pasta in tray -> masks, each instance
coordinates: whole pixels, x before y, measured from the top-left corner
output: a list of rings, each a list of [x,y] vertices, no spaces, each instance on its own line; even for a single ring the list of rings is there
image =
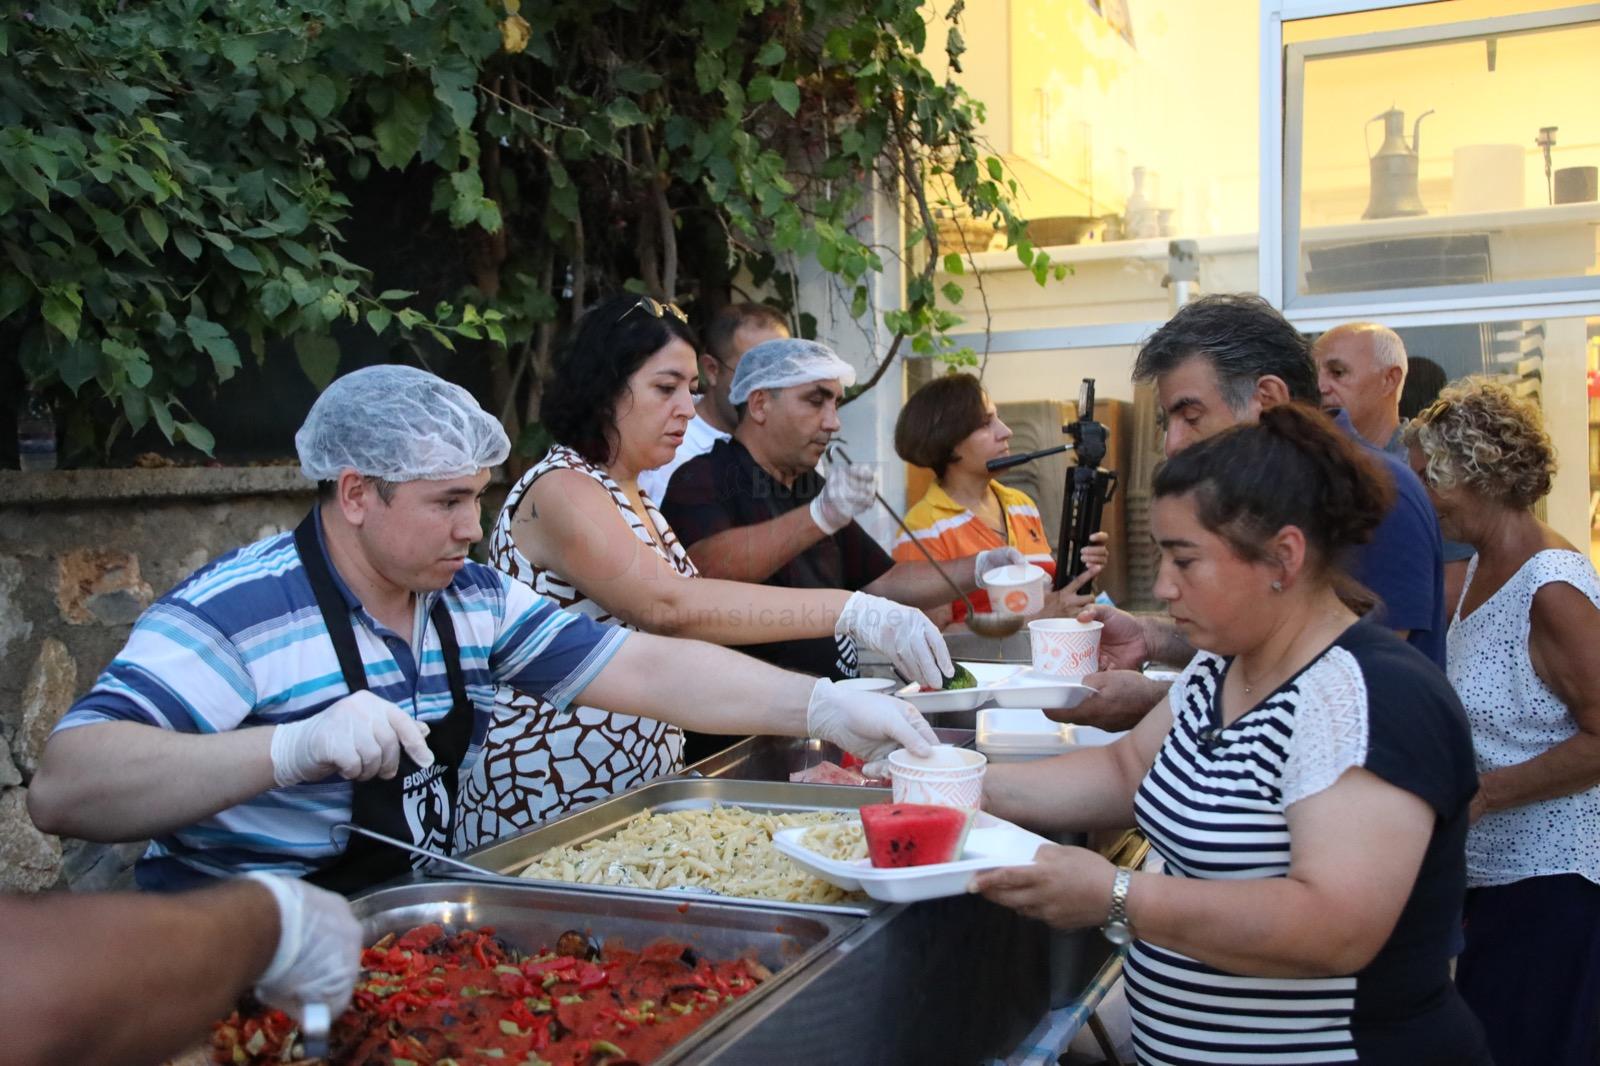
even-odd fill
[[[851,820],[816,826],[806,831],[801,837],[801,843],[807,848],[830,859],[847,862],[868,858],[868,848],[860,820]]]
[[[803,872],[772,846],[772,833],[788,827],[832,825],[850,817],[847,812],[758,812],[735,806],[715,806],[711,808],[639,814],[612,835],[547,851],[519,872],[521,877],[583,883],[666,889],[690,889],[730,896],[770,899],[787,902],[832,903],[861,898]]]

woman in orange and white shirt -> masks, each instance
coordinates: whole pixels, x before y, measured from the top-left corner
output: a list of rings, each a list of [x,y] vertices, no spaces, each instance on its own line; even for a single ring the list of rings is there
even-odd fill
[[[933,469],[936,480],[905,516],[908,528],[936,560],[952,560],[1004,545],[1018,548],[1029,562],[1054,575],[1056,566],[1037,505],[1027,494],[990,478],[987,461],[1009,454],[1012,431],[1000,418],[976,376],[956,372],[931,381],[912,395],[899,415],[895,432],[895,450],[904,461]],[[1109,559],[1105,533],[1097,533],[1084,552],[1087,571],[1068,587],[1048,594],[1042,616],[1072,616],[1092,600],[1077,590],[1099,573]],[[929,612],[939,624],[964,622],[967,605],[957,600],[947,609]],[[920,560],[923,556],[903,532],[891,550],[896,561]],[[972,603],[980,613],[991,610],[986,591],[971,592]]]

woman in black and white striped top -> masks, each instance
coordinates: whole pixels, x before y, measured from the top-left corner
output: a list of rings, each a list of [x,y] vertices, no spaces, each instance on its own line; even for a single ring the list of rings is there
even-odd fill
[[[1162,555],[1156,591],[1199,652],[1162,703],[1116,744],[1034,763],[990,767],[984,804],[1000,816],[1045,830],[1118,827],[1136,820],[1166,864],[1162,873],[1119,871],[1095,853],[1080,848],[1042,847],[1033,865],[983,873],[974,886],[996,901],[1063,928],[1105,924],[1108,935],[1132,937],[1125,974],[1141,1063],[1360,1063],[1467,1066],[1488,1062],[1481,1029],[1450,982],[1448,963],[1462,899],[1467,808],[1477,782],[1463,710],[1442,673],[1420,653],[1351,609],[1361,591],[1345,587],[1338,556],[1371,534],[1392,492],[1380,470],[1317,411],[1290,405],[1265,411],[1258,425],[1237,427],[1183,450],[1156,474],[1153,525]]]

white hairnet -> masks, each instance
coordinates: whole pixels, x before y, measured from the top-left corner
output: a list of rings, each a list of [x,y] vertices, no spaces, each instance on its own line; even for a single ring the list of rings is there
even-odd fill
[[[790,338],[783,338],[763,342],[748,349],[738,363],[729,391],[729,400],[735,404],[745,403],[751,392],[759,389],[772,389],[836,379],[847,388],[856,382],[856,370],[830,348],[816,341]]]
[[[439,480],[467,476],[505,461],[511,447],[502,426],[465,389],[426,371],[406,366],[385,365],[363,368],[335,380],[318,398],[294,438],[303,473],[314,481],[335,480],[344,469],[388,481]]]

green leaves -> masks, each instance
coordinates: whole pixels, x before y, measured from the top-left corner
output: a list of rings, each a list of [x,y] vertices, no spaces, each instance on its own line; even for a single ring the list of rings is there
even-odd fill
[[[319,119],[327,118],[333,111],[338,102],[338,90],[331,78],[321,74],[316,74],[311,77],[301,91],[300,98],[301,102],[312,115]]]
[[[635,65],[625,64],[617,68],[612,74],[612,80],[618,89],[635,94],[642,94],[650,92],[661,87],[664,81],[660,74]]]
[[[610,102],[605,111],[606,116],[613,126],[619,129],[641,124],[646,121],[646,117],[633,100],[626,97],[618,97]]]
[[[298,334],[294,342],[294,348],[299,365],[308,378],[321,391],[329,385],[336,375],[341,353],[338,344],[329,337],[306,334]]]
[[[858,318],[875,314],[876,278],[885,267],[868,179],[887,160],[906,172],[907,218],[920,224],[919,195],[942,211],[994,221],[1038,280],[1062,271],[1026,241],[1003,165],[975,140],[982,106],[921,66],[928,25],[917,0],[685,0],[679,5],[548,0],[448,4],[432,0],[382,0],[339,6],[320,0],[229,0],[194,18],[195,0],[147,0],[98,18],[99,6],[35,0],[33,22],[0,17],[0,352],[63,400],[74,389],[103,426],[120,413],[136,433],[152,424],[171,440],[209,450],[215,444],[181,399],[235,373],[243,337],[258,361],[291,347],[302,371],[320,386],[338,372],[341,342],[407,357],[505,360],[511,379],[533,385],[547,337],[580,307],[607,291],[719,292],[743,266],[802,332],[817,332],[794,277],[810,261],[828,272]],[[942,353],[967,263],[951,246],[925,256],[933,234],[910,236],[905,306],[883,317],[913,352]],[[524,51],[502,23],[525,18]],[[495,395],[499,409],[518,410],[520,400]],[[350,233],[353,208],[369,223]]]
[[[225,328],[219,324],[192,314],[184,319],[184,328],[196,348],[202,350],[211,357],[214,371],[218,381],[226,381],[241,364],[237,348],[228,336]]]
[[[255,60],[258,54],[256,38],[249,36],[240,36],[226,38],[221,42],[220,53],[236,68],[244,68],[250,66]]]
[[[452,55],[443,58],[432,70],[433,94],[436,99],[447,107],[457,128],[463,130],[470,130],[473,119],[477,112],[477,100],[473,90],[477,76],[477,69],[465,55]]]
[[[800,97],[799,87],[792,82],[774,81],[772,85],[772,98],[786,112],[792,117],[797,115],[799,107]]]
[[[242,271],[255,274],[261,273],[263,268],[259,260],[251,250],[243,245],[233,245],[225,250],[224,257],[229,263]]]
[[[380,98],[387,98],[389,108],[374,121],[373,133],[378,145],[378,161],[384,167],[394,169],[404,166],[416,155],[421,145],[431,111],[428,94],[420,86],[410,85],[385,92]]]
[[[49,184],[35,162],[26,152],[13,149],[0,149],[0,166],[19,190],[36,200],[42,205],[48,207],[50,194]]]
[[[293,301],[290,287],[283,280],[273,279],[264,284],[258,293],[259,308],[264,317],[270,320],[276,318],[286,310]]]
[[[160,213],[150,208],[139,208],[139,217],[146,232],[158,248],[164,248],[168,239],[169,229],[167,222]]]
[[[76,287],[66,288],[52,286],[44,290],[41,312],[46,321],[68,341],[75,341],[79,334],[82,298]]]
[[[70,390],[76,394],[83,385],[94,378],[99,371],[100,363],[100,353],[91,345],[77,340],[62,347],[58,355],[57,372],[62,383]]]

